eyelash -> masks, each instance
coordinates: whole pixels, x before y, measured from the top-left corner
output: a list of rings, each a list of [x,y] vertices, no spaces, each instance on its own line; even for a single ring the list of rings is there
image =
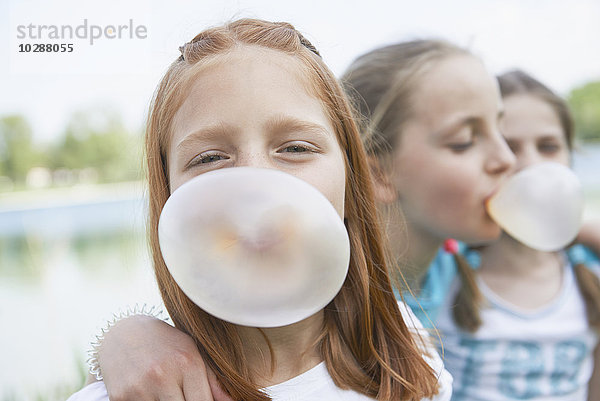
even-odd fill
[[[187,167],[193,167],[199,165],[213,163],[223,160],[227,160],[230,158],[218,152],[210,152],[208,153],[200,154],[196,156],[189,162]],[[302,144],[292,144],[284,147],[279,150],[278,153],[316,153],[317,150],[309,146]],[[214,160],[214,158],[219,158],[218,160]],[[291,151],[290,149],[296,149]]]
[[[213,152],[211,153],[201,154],[196,156],[189,162],[188,166],[190,167],[203,164],[213,163],[221,160],[225,160],[229,158],[217,152]],[[216,157],[220,157],[220,159],[218,160],[211,160],[205,161],[205,160],[214,158]]]
[[[278,153],[298,153],[315,152],[315,150],[308,146],[301,144],[291,144],[293,145],[288,145],[284,147],[283,147],[281,151],[278,151]],[[286,151],[293,148],[297,149],[293,151]]]
[[[539,151],[545,153],[554,153],[558,151],[559,149],[559,145],[550,143],[545,143],[547,144],[539,144],[538,147]]]
[[[471,140],[468,142],[450,144],[449,147],[450,147],[452,151],[459,153],[463,152],[467,150],[472,146],[473,146],[474,142],[475,141]]]

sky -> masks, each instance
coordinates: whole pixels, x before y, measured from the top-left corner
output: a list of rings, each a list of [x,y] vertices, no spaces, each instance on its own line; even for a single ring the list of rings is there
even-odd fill
[[[0,116],[16,113],[24,114],[32,125],[35,139],[41,142],[50,142],[61,134],[73,113],[80,111],[111,110],[120,114],[130,129],[140,129],[143,125],[149,101],[160,78],[170,63],[179,55],[178,47],[206,28],[240,16],[292,22],[318,48],[325,61],[338,77],[358,55],[382,45],[418,38],[443,38],[467,47],[482,58],[493,74],[517,67],[524,69],[564,95],[575,87],[600,78],[600,0],[428,0],[418,1],[349,0],[291,1],[271,0],[224,0],[174,1],[110,0],[97,1],[71,0],[0,0]],[[91,25],[104,29],[112,26],[127,25],[145,30],[145,37],[130,37],[128,28],[122,32],[122,38],[98,38],[90,45]],[[43,28],[44,38],[38,39],[36,27],[68,25],[74,29],[86,23],[86,38],[48,38],[50,28]],[[43,53],[19,52],[19,46],[42,43],[73,44],[71,53]],[[34,26],[32,37],[19,38],[19,34],[30,25]]]

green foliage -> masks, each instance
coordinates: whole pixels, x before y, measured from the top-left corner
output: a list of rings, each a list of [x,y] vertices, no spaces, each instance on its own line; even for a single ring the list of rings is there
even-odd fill
[[[32,131],[30,126],[24,117],[17,115],[10,115],[0,119],[0,176],[9,176],[14,182],[23,183],[30,168],[41,162],[42,156],[40,152],[35,149],[32,139]]]
[[[26,119],[19,115],[11,115],[0,118],[0,184],[5,184],[7,180],[17,189],[25,187],[27,176],[33,167],[41,167],[47,169],[45,174],[51,177],[52,185],[70,185],[81,181],[82,174],[87,176],[87,182],[117,182],[141,179],[142,164],[141,159],[142,147],[139,135],[128,132],[117,113],[100,109],[75,112],[67,125],[62,136],[52,144],[43,146],[33,141],[32,129]]]
[[[99,182],[114,182],[140,179],[141,163],[141,145],[132,134],[128,133],[120,119],[116,114],[107,112],[95,111],[93,112],[82,112],[74,114],[65,131],[63,138],[53,150],[50,157],[50,167],[55,170],[61,168],[72,170],[79,170],[93,168],[98,174]]]
[[[594,81],[574,89],[570,93],[567,99],[573,115],[575,122],[576,133],[578,138],[583,141],[600,140],[600,81]]]

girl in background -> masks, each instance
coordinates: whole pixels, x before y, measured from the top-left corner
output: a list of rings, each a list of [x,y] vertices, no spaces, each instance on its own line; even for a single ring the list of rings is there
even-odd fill
[[[436,324],[444,340],[446,365],[454,377],[454,400],[563,400],[580,401],[600,399],[600,348],[597,343],[600,326],[600,263],[579,245],[565,252],[543,252],[532,249],[503,233],[499,240],[469,253],[476,269],[469,281],[454,280]],[[504,101],[505,109],[502,131],[517,160],[514,172],[543,161],[554,161],[569,166],[573,139],[573,124],[566,103],[540,82],[520,71],[513,71],[498,77]],[[470,287],[467,291],[473,295],[470,305],[460,304],[454,300],[461,287]]]
[[[243,401],[274,399],[405,400],[448,400],[451,379],[443,369],[439,357],[412,325],[416,320],[405,306],[395,300],[384,255],[383,239],[379,233],[367,159],[346,96],[314,47],[289,24],[250,20],[240,20],[201,33],[183,47],[181,57],[172,64],[159,85],[150,112],[146,134],[150,208],[150,241],[157,280],[166,307],[177,328],[188,335],[218,384],[213,386],[213,392]],[[162,209],[171,192],[193,177],[215,169],[248,166],[279,169],[311,183],[327,197],[344,220],[350,237],[351,252],[349,273],[340,291],[325,309],[302,321],[289,326],[259,330],[227,323],[204,312],[183,293],[166,268],[158,244],[158,220]],[[91,384],[72,397],[72,401],[109,398],[103,382]],[[191,399],[207,394],[184,386],[181,390],[162,394],[165,399]],[[110,394],[110,400],[123,398]],[[126,346],[118,352],[130,352]]]
[[[384,219],[396,260],[409,284],[401,287],[406,301],[426,326],[433,326],[449,283],[455,274],[470,269],[456,248],[456,241],[447,241],[445,250],[439,249],[449,237],[470,243],[486,242],[498,238],[501,229],[488,215],[485,206],[487,200],[497,189],[515,161],[499,130],[499,121],[504,110],[496,81],[486,70],[481,61],[466,50],[444,41],[418,40],[376,49],[358,58],[349,68],[342,78],[348,92],[352,94],[361,113],[365,117],[362,131],[367,135],[368,150],[372,157],[376,195],[380,204],[385,206]],[[471,295],[464,292],[459,299],[468,299]],[[402,211],[406,226],[399,214],[397,205]]]

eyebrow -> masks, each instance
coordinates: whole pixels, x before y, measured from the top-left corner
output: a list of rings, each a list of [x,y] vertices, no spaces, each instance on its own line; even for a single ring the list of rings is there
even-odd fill
[[[328,130],[323,125],[302,120],[292,116],[279,115],[267,121],[265,125],[266,131],[276,134],[280,134],[288,132],[307,132],[326,137],[329,137]],[[235,127],[225,123],[219,123],[207,126],[194,131],[187,135],[176,145],[176,149],[181,150],[204,141],[208,141],[228,135],[236,134],[239,130]]]
[[[328,132],[327,128],[320,124],[302,120],[297,118],[283,115],[279,115],[269,120],[266,124],[266,130],[273,133],[298,132],[308,132],[328,136]]]
[[[465,126],[469,126],[474,125],[479,122],[480,118],[473,116],[465,116],[467,117],[462,117],[444,127],[437,132],[437,137],[446,137],[451,135],[459,128]],[[502,109],[497,112],[497,120],[495,121],[500,121],[504,116],[504,110]]]
[[[458,128],[465,126],[473,125],[477,122],[478,118],[476,117],[469,116],[465,117],[462,117],[448,124],[436,132],[436,136],[440,138],[445,138],[452,135],[456,132]]]
[[[542,133],[542,135],[536,138],[535,137],[536,141],[561,140],[565,139],[565,137],[563,133],[559,131],[554,132],[550,132],[546,131],[546,132]]]
[[[194,131],[187,135],[176,145],[176,149],[180,150],[188,148],[197,143],[210,140],[224,136],[237,131],[234,127],[224,123],[219,123],[207,126]]]

